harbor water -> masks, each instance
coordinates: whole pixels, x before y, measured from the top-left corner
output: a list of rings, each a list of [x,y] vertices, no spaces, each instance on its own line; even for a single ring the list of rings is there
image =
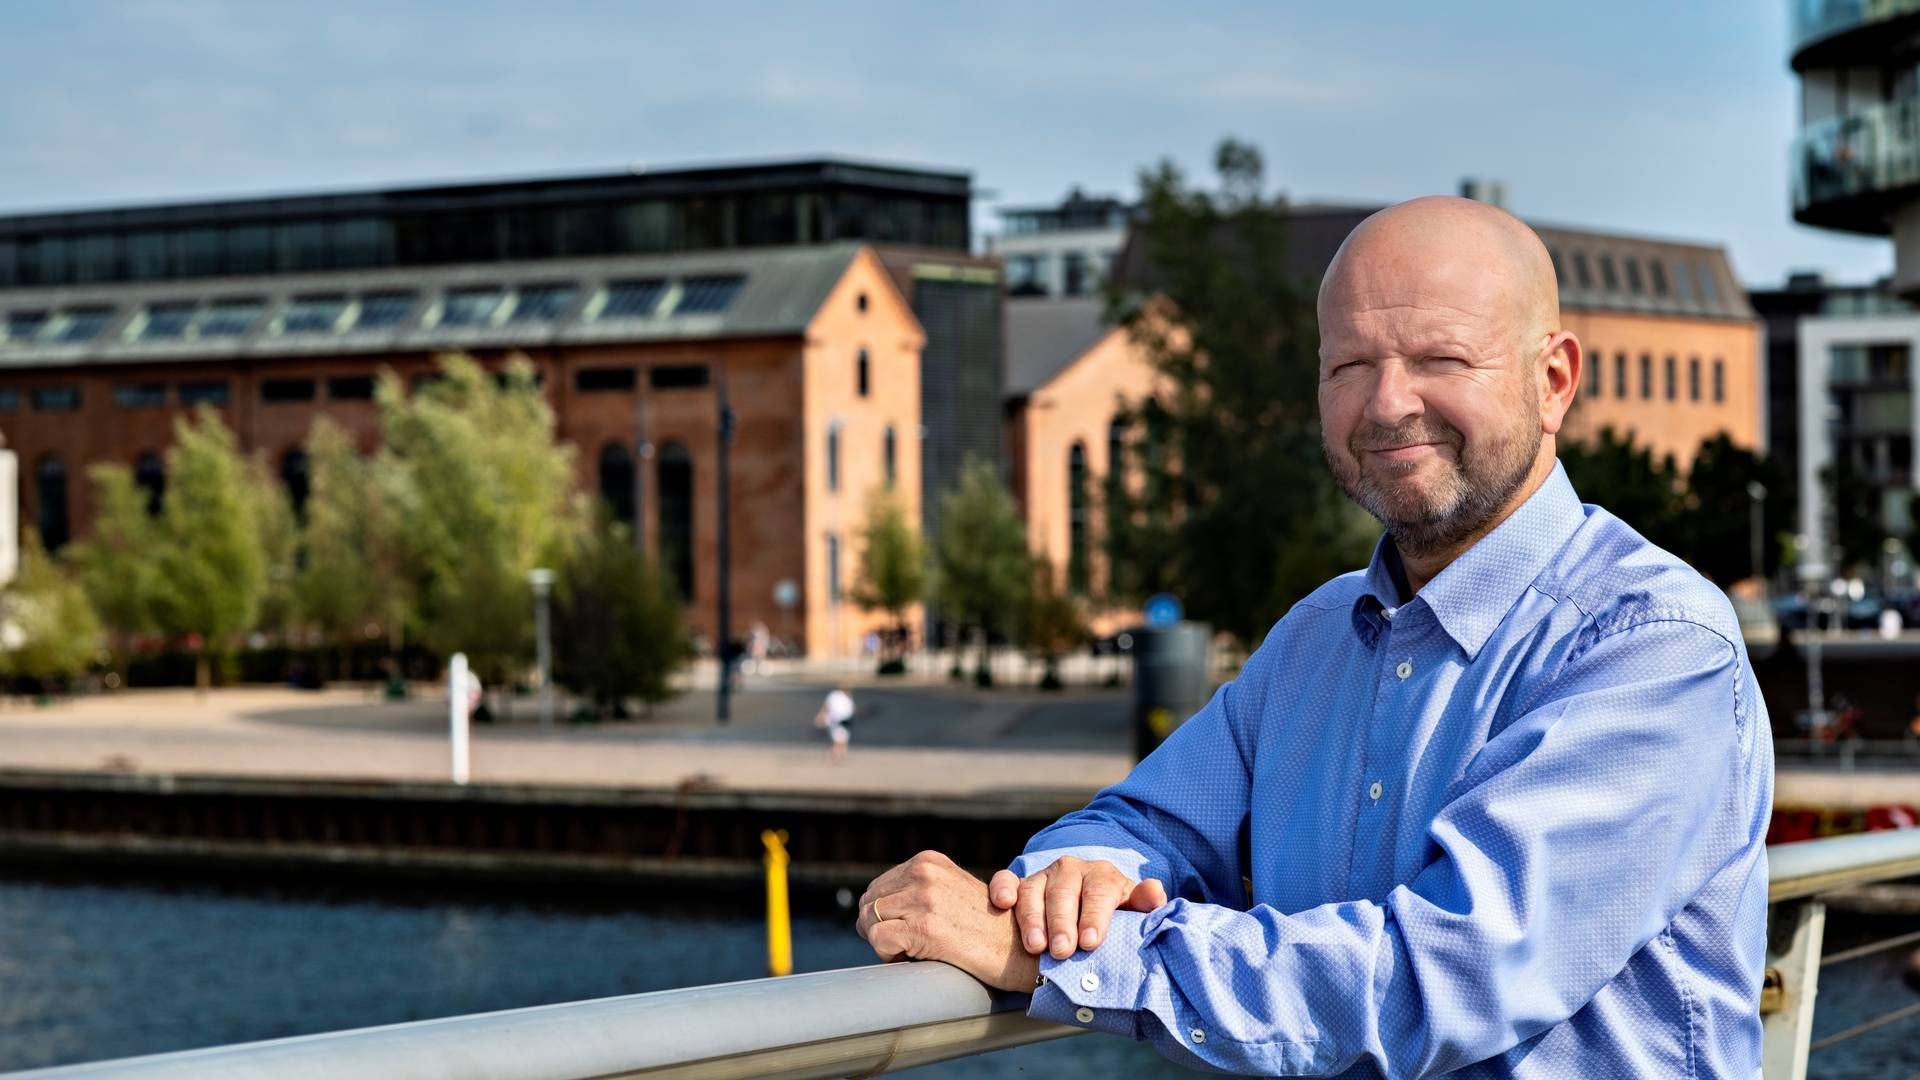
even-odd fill
[[[766,971],[761,915],[745,903],[719,906],[660,885],[588,896],[430,891],[417,888],[116,880],[37,873],[0,877],[0,1071],[94,1060],[759,977]],[[1191,1074],[1163,1062],[1142,1044],[1093,1035],[932,1066],[901,1075],[932,1077],[1035,1075],[1171,1076]],[[1900,980],[1904,949],[1831,967],[1822,974],[1815,1038],[1918,999]],[[1904,1080],[1920,1071],[1920,1018],[1896,1023],[1814,1054],[1810,1075],[1815,1080]],[[793,926],[795,970],[812,971],[872,963],[872,954],[852,930],[852,916],[826,902],[821,910],[798,910]],[[1829,933],[1837,942],[1896,933],[1901,924],[1835,914]]]

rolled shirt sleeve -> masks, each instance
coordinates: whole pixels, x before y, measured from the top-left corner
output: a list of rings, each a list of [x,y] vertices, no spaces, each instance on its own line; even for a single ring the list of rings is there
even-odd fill
[[[1652,619],[1599,634],[1569,659],[1544,696],[1481,746],[1428,830],[1428,863],[1382,899],[1329,903],[1296,913],[1179,898],[1151,913],[1115,912],[1107,942],[1064,960],[1040,959],[1049,982],[1034,994],[1030,1016],[1147,1039],[1170,1059],[1235,1072],[1298,1075],[1338,1073],[1366,1059],[1388,1077],[1430,1077],[1497,1055],[1573,1015],[1666,927],[1709,878],[1749,846],[1745,769],[1751,741],[1740,651],[1721,634],[1691,621]],[[1166,775],[1143,768],[1088,809],[1099,816],[1076,824],[1072,816],[1039,836],[1139,852],[1145,873],[1162,868],[1221,896],[1235,831],[1208,832],[1200,844],[1184,832],[1197,824],[1159,809],[1143,794]],[[1169,792],[1168,804],[1217,798],[1244,813],[1246,793],[1224,782],[1221,790]],[[1195,733],[1218,737],[1231,711],[1217,695]],[[1038,870],[1050,850],[1022,858]],[[1199,859],[1186,863],[1174,850],[1197,851]]]
[[[1240,679],[1221,685],[1206,705],[1181,725],[1122,781],[1099,792],[1086,808],[1068,814],[1034,836],[1009,867],[1023,878],[1042,870],[1062,856],[1108,861],[1136,880],[1155,878],[1163,882],[1169,895],[1244,906],[1239,838],[1249,810],[1251,719],[1259,715],[1264,648],[1250,657]],[[1218,762],[1218,767],[1192,768],[1194,761]]]

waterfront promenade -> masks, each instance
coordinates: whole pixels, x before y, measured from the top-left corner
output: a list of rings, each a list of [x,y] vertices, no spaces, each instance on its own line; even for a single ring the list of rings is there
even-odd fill
[[[712,691],[700,687],[658,708],[651,719],[539,728],[537,698],[516,698],[509,719],[473,728],[472,778],[476,783],[670,789],[683,785],[744,791],[949,796],[1036,792],[1083,796],[1123,776],[1132,763],[1126,730],[1127,690],[1088,688],[1053,693],[1003,687],[985,691],[924,678],[852,688],[860,707],[849,761],[831,765],[824,736],[810,722],[827,685],[815,671],[748,679],[726,728],[714,723]],[[435,687],[422,685],[413,701],[385,702],[364,686],[311,692],[265,687],[218,690],[199,700],[190,690],[127,691],[36,706],[14,699],[0,709],[0,769],[397,781],[444,781],[449,773],[445,707]],[[1920,768],[1839,772],[1834,766],[1780,764],[1776,803],[1840,808],[1920,802]]]
[[[734,700],[732,724],[716,725],[711,691],[694,691],[658,708],[651,719],[540,729],[537,698],[516,698],[510,719],[473,727],[472,780],[477,783],[672,789],[684,783],[736,790],[963,796],[1017,791],[1088,793],[1124,775],[1131,763],[1125,736],[1125,690],[1038,691],[916,685],[853,689],[859,708],[850,758],[839,766],[828,762],[826,737],[811,724],[825,686],[792,679],[753,680]],[[446,780],[449,766],[445,705],[432,686],[410,702],[382,702],[364,687],[305,692],[276,688],[219,689],[198,700],[190,690],[129,691],[37,706],[14,700],[0,711],[0,768],[88,772],[416,781]]]

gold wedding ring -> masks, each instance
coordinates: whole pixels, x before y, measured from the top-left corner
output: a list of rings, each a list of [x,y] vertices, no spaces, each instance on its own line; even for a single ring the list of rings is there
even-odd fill
[[[873,920],[876,924],[884,920],[879,911],[877,897],[870,904],[873,916]]]

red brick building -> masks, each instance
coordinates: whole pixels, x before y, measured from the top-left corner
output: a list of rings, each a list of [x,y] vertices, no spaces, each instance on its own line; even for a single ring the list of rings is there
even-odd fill
[[[996,457],[1001,447],[1002,307],[998,262],[971,255],[971,177],[961,172],[817,159],[93,210],[0,216],[0,430],[21,457],[21,517],[57,543],[85,532],[91,515],[82,478],[93,461],[125,461],[157,489],[174,416],[198,402],[219,408],[249,450],[267,454],[297,495],[305,483],[300,443],[317,413],[333,415],[371,446],[376,429],[371,386],[379,370],[431,378],[435,353],[462,350],[491,366],[518,352],[537,366],[564,438],[579,449],[580,484],[602,492],[687,587],[695,628],[713,630],[717,560],[715,460],[720,387],[739,415],[730,473],[733,626],[742,634],[756,619],[818,656],[855,650],[874,621],[845,602],[857,565],[855,538],[869,492],[890,484],[928,530],[968,456]],[[774,585],[791,580],[800,600],[790,611],[773,603]]]
[[[717,559],[716,458],[721,388],[738,417],[731,457],[732,622],[740,633],[758,619],[815,655],[850,654],[881,621],[846,600],[856,570],[857,534],[869,493],[891,487],[916,521],[920,510],[921,325],[873,247],[847,240],[822,245],[0,290],[8,334],[0,344],[0,431],[21,461],[21,511],[54,545],[85,533],[92,517],[84,470],[94,462],[125,462],[149,486],[164,485],[164,458],[176,415],[202,402],[216,407],[246,452],[264,454],[299,499],[306,479],[302,444],[316,416],[328,414],[373,447],[378,435],[372,380],[387,369],[410,381],[433,376],[438,353],[465,351],[491,367],[516,354],[530,359],[557,418],[558,436],[578,448],[578,480],[633,523],[686,591],[694,628],[713,632]],[[797,585],[798,606],[784,611],[774,600],[780,581]]]

